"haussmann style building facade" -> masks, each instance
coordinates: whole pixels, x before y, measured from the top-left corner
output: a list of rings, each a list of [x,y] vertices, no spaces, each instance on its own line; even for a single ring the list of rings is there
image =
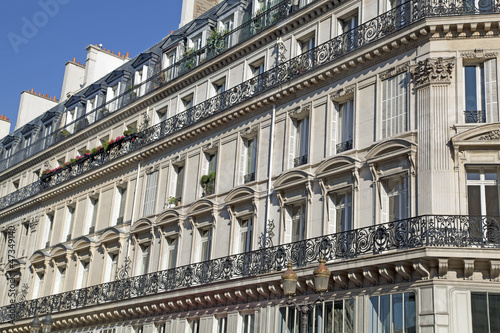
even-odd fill
[[[86,64],[68,62],[60,101],[45,97],[42,111],[20,123],[0,140],[0,331],[4,333],[53,332],[76,333],[215,333],[302,332],[359,332],[500,332],[500,224],[499,220],[500,136],[499,108],[500,0],[289,0],[279,1],[225,0],[217,1],[184,1],[181,27],[135,58],[112,54],[99,46],[89,46]],[[314,274],[322,257],[329,272],[327,290],[320,293]],[[281,278],[289,262],[298,279],[289,284]],[[292,285],[297,289],[289,302],[284,289]],[[25,98],[44,97],[32,92],[24,92]],[[106,63],[106,74],[95,62]]]

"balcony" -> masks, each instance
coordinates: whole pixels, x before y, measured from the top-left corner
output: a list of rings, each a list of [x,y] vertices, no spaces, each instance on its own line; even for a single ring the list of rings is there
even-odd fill
[[[302,165],[307,164],[308,160],[308,156],[306,155],[302,155],[304,156],[301,156],[294,158],[294,167],[297,167]]]
[[[341,153],[345,151],[351,150],[353,147],[353,142],[352,140],[348,140],[348,141],[343,142],[336,145],[336,152],[337,154]]]
[[[108,162],[162,139],[244,102],[295,79],[320,67],[333,63],[347,54],[346,47],[346,40],[354,46],[351,51],[356,50],[382,39],[391,34],[425,18],[432,17],[500,13],[500,3],[487,7],[490,9],[478,8],[472,10],[470,6],[457,6],[455,2],[439,1],[422,1],[414,0],[403,4],[361,25],[314,48],[275,67],[224,92],[171,117],[156,125],[145,129],[137,134],[137,138],[133,141],[131,136],[126,137],[117,149],[112,151],[108,150],[93,155],[68,168],[59,170],[49,178],[35,182],[0,199],[0,210],[30,197],[90,170],[94,169]],[[142,84],[146,85],[146,94],[158,88],[158,81],[166,69],[152,77]],[[132,100],[130,89],[125,95],[119,96],[121,108]],[[357,38],[354,45],[346,36],[350,36],[356,31]],[[1,162],[0,171],[5,169],[5,163],[9,160],[5,160]],[[167,83],[162,80],[161,85]],[[105,110],[101,106],[98,110]]]
[[[486,111],[480,110],[476,110],[478,111],[464,111],[465,121],[465,123],[486,123]]]
[[[4,323],[13,320],[19,320],[65,311],[151,295],[187,287],[204,285],[221,281],[282,271],[290,260],[295,267],[304,267],[314,264],[322,257],[327,261],[341,261],[378,255],[391,252],[430,247],[447,248],[465,248],[484,249],[500,247],[500,217],[478,216],[462,216],[426,215],[328,235],[243,253],[133,277],[124,277],[119,280],[27,301],[19,302],[14,305],[0,308],[0,322]]]

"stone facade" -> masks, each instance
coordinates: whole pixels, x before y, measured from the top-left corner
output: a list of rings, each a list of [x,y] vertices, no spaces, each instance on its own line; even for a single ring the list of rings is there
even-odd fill
[[[298,332],[303,319],[284,295],[281,276],[289,261],[298,277],[295,304],[313,304],[317,299],[313,272],[322,256],[332,274],[323,300],[309,310],[308,332],[494,332],[497,328],[500,278],[499,183],[500,171],[498,107],[498,4],[481,2],[474,8],[449,2],[337,1],[286,2],[272,6],[246,1],[224,1],[129,62],[1,141],[0,182],[0,265],[6,283],[0,284],[1,332],[27,332],[34,318],[52,317],[54,331],[118,333],[215,332]],[[237,31],[216,39],[210,30],[229,26]],[[37,135],[37,146],[22,146],[28,135]],[[254,17],[246,24],[243,17],[250,12]]]

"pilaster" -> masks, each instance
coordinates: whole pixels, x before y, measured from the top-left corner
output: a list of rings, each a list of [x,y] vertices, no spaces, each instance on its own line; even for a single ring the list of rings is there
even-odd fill
[[[450,193],[453,193],[453,167],[451,160],[450,150],[447,144],[449,140],[449,125],[448,116],[451,102],[450,90],[455,64],[455,58],[429,58],[423,61],[419,61],[417,65],[412,67],[412,73],[416,99],[418,139],[418,160],[417,164],[418,180],[418,214],[443,214],[455,210],[454,201],[449,198]]]

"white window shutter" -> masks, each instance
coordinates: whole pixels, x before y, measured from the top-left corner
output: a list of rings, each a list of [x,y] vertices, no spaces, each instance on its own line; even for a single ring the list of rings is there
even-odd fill
[[[247,142],[246,140],[242,138],[241,141],[240,156],[239,175],[240,173],[241,184],[244,184],[245,169],[246,165],[247,146]]]
[[[388,210],[389,206],[388,203],[387,188],[385,182],[386,181],[382,181],[379,187],[380,194],[381,214],[381,223],[383,223],[388,222],[388,218],[389,214]]]
[[[154,213],[156,197],[158,178],[158,171],[154,171],[154,172],[148,175],[147,178],[146,189],[145,193],[144,210],[143,215],[146,216],[150,215]]]
[[[335,102],[334,107],[335,109],[332,115],[331,128],[331,153],[332,155],[336,154],[336,145],[338,141],[339,130],[337,126],[340,109],[340,105],[336,103]]]
[[[498,107],[498,99],[497,82],[497,78],[496,59],[490,59],[484,62],[485,82],[485,108],[487,120],[488,123],[499,122]]]
[[[287,206],[284,210],[283,208],[283,212],[285,215],[285,222],[284,239],[284,243],[290,243],[291,241],[292,224],[291,207]]]
[[[288,150],[289,158],[289,168],[293,168],[294,166],[295,151],[296,139],[297,129],[296,124],[296,120],[295,122],[292,118],[289,134],[289,152]]]
[[[301,152],[301,156],[308,155],[309,151],[308,152],[309,146],[309,117],[305,117],[302,122],[301,149],[300,154]],[[309,163],[309,158],[308,161]]]
[[[400,217],[404,219],[409,217],[409,199],[408,182],[408,178],[406,177],[401,181],[403,182],[402,187],[401,199],[403,211],[403,215]]]
[[[385,80],[383,81],[382,82],[382,101],[381,105],[382,111],[382,138],[388,137],[387,133],[388,121],[388,96],[387,98],[389,80]]]
[[[327,202],[328,222],[328,234],[331,234],[336,232],[336,223],[335,225],[336,219],[336,210],[335,203],[333,199],[333,195],[328,195],[327,198]]]

